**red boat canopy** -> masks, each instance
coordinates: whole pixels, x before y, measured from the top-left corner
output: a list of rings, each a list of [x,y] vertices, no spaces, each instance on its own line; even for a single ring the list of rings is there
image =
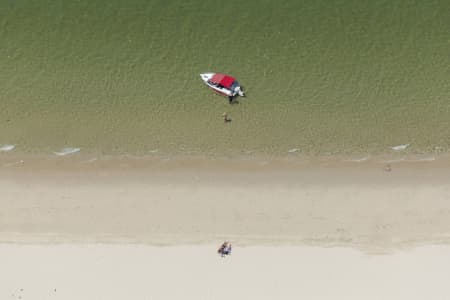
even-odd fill
[[[210,82],[222,85],[224,87],[230,89],[232,85],[235,80],[236,79],[232,77],[224,74],[216,73],[210,80]]]

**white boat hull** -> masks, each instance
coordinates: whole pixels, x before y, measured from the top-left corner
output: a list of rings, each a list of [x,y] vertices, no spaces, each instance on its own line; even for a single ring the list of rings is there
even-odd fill
[[[237,95],[244,96],[244,94],[240,88],[240,86],[238,86],[233,90],[231,90],[225,87],[212,84],[209,80],[216,74],[214,73],[204,73],[200,74],[201,78],[207,86],[217,93],[225,96],[232,97],[236,96]]]

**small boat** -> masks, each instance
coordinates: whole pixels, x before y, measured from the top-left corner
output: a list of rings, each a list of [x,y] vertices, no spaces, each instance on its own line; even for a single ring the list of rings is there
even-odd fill
[[[225,74],[217,73],[203,73],[199,75],[204,82],[204,83],[214,91],[217,93],[231,98],[237,95],[242,96],[246,96],[242,90],[240,85],[234,77]]]

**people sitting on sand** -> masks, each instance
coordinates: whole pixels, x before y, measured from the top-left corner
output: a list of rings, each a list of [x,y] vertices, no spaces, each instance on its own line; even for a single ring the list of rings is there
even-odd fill
[[[227,242],[224,242],[219,248],[217,251],[223,258],[224,255],[224,250],[227,244]]]
[[[231,255],[232,247],[230,242],[225,241],[220,247],[217,252],[223,257],[227,255]]]
[[[231,255],[232,248],[231,243],[227,243],[227,245],[224,250],[224,252],[223,250],[224,255]]]

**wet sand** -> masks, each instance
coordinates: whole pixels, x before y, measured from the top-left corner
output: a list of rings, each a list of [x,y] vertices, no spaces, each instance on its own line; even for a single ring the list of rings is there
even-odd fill
[[[340,246],[356,248],[369,252],[388,252],[397,248],[408,248],[425,244],[446,243],[450,242],[450,205],[448,201],[450,168],[444,162],[404,163],[391,164],[391,171],[386,171],[385,164],[328,162],[312,163],[285,161],[219,160],[157,160],[149,161],[133,159],[91,161],[85,157],[59,160],[28,160],[22,164],[1,168],[0,175],[1,203],[0,240],[4,242],[20,242],[24,241],[61,243],[72,242],[134,243],[154,245],[207,244],[229,239],[240,245],[295,245]]]

